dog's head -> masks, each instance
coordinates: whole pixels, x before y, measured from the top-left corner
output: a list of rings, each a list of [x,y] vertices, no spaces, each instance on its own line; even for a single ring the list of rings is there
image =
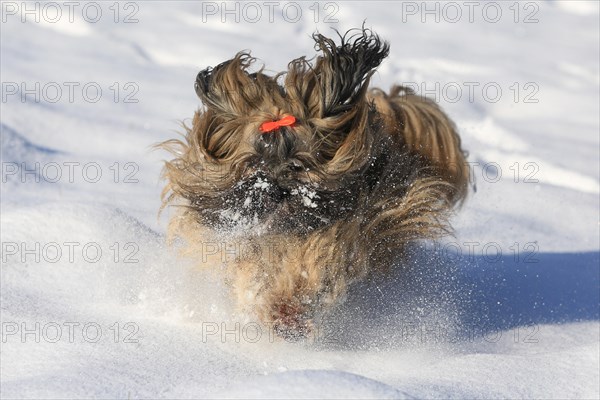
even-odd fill
[[[246,52],[239,53],[232,59],[199,72],[194,87],[204,106],[195,116],[186,138],[188,143],[172,142],[180,146],[178,157],[167,164],[166,173],[169,183],[170,200],[180,197],[186,199],[201,221],[219,227],[243,225],[250,227],[263,227],[271,231],[308,232],[342,217],[351,211],[359,191],[364,189],[364,170],[372,160],[373,148],[378,145],[374,132],[381,123],[366,96],[370,76],[388,54],[389,46],[368,29],[346,32],[339,45],[321,34],[312,35],[321,54],[312,62],[303,57],[291,61],[286,72],[271,76],[262,69],[255,72],[249,71],[254,59]]]

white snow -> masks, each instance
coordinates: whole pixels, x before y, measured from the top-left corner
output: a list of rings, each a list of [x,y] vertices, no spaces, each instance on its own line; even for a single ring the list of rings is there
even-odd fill
[[[315,208],[319,205],[313,200],[321,197],[317,195],[315,190],[310,189],[305,186],[299,186],[298,188],[294,189],[289,193],[294,196],[301,196],[302,204],[306,207],[311,208]]]
[[[71,23],[67,4],[59,3],[61,18],[42,2],[2,2],[1,47],[2,100],[1,107],[2,184],[1,203],[1,398],[599,398],[599,175],[599,5],[594,1],[491,2],[503,11],[498,22],[492,22],[495,6],[478,3],[469,22],[469,9],[460,1],[460,20],[446,3],[427,2],[429,9],[439,8],[440,22],[424,11],[422,2],[336,2],[280,3],[272,12],[260,2],[261,17],[252,23],[256,10],[243,5],[213,2],[118,2],[99,2],[103,13],[97,22],[86,22],[95,16],[93,5],[76,2]],[[200,269],[165,244],[166,214],[159,220],[161,160],[169,155],[150,150],[153,143],[176,137],[199,104],[192,85],[197,72],[248,48],[272,71],[283,70],[291,58],[315,54],[309,35],[317,29],[326,34],[359,26],[364,22],[391,43],[391,54],[373,78],[373,84],[385,88],[400,81],[438,99],[459,126],[478,187],[455,218],[456,236],[418,250],[406,265],[395,268],[389,279],[376,279],[354,287],[345,304],[324,323],[319,338],[295,344],[275,339],[251,320],[235,313],[222,276],[222,265]],[[314,192],[301,193],[307,207],[313,207]],[[303,13],[292,23],[297,5]],[[40,14],[23,14],[23,6]]]
[[[268,189],[270,187],[270,183],[267,181],[259,177],[256,182],[255,184],[254,182],[253,188],[257,189],[264,190]]]

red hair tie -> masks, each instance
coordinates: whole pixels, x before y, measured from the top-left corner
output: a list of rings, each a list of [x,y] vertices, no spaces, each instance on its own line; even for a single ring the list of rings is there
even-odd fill
[[[276,121],[269,121],[265,122],[260,125],[260,130],[263,134],[266,133],[271,132],[280,128],[284,126],[291,126],[296,123],[296,119],[293,115],[288,115]]]

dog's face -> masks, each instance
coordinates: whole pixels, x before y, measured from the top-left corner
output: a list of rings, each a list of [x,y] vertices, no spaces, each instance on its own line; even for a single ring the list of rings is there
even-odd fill
[[[357,195],[366,186],[364,171],[374,161],[372,157],[376,139],[374,133],[380,123],[373,108],[366,98],[369,76],[388,54],[389,46],[367,30],[360,30],[357,35],[343,37],[340,45],[319,34],[313,35],[321,54],[313,65],[303,57],[292,61],[286,73],[270,76],[260,71],[252,73],[248,70],[253,61],[249,54],[241,53],[216,67],[203,70],[197,76],[195,88],[206,109],[196,114],[183,151],[185,155],[167,165],[171,183],[170,190],[188,200],[202,222],[220,228],[241,226],[245,228],[263,229],[269,232],[308,232],[331,223],[352,211]]]

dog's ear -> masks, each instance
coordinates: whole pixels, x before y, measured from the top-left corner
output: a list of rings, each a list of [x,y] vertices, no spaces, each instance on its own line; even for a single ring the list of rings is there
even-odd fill
[[[369,79],[375,69],[389,53],[389,44],[381,40],[378,36],[368,29],[361,29],[348,31],[343,36],[338,33],[342,43],[336,45],[335,41],[318,33],[313,35],[316,49],[321,51],[322,55],[317,58],[314,67],[307,67],[304,58],[292,61],[290,68],[291,75],[298,87],[298,75],[302,75],[300,92],[307,107],[311,108],[309,103],[319,97],[319,117],[323,118],[341,113],[349,109],[359,101],[364,100]],[[286,84],[286,89],[292,85]]]
[[[233,117],[247,115],[248,110],[260,103],[265,91],[269,90],[273,86],[268,83],[268,77],[260,71],[251,74],[247,71],[255,60],[248,53],[240,52],[232,59],[224,62],[213,68],[209,67],[199,72],[195,82],[195,91],[206,107],[222,115],[224,114]]]
[[[321,85],[325,115],[337,114],[346,110],[358,101],[363,100],[367,88],[368,80],[389,52],[389,45],[369,30],[364,28],[354,35],[352,30],[341,36],[341,44],[337,47],[334,41],[320,34],[313,35],[317,48],[323,52],[323,56],[318,58],[315,68]]]

